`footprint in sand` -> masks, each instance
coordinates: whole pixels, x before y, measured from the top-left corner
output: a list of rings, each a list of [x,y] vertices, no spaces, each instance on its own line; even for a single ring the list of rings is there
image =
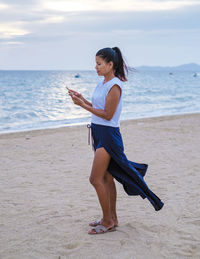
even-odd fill
[[[193,220],[188,222],[189,224],[193,224],[197,226],[200,226],[200,220],[198,218],[197,220]]]
[[[65,246],[66,249],[71,250],[75,249],[79,247],[79,243],[77,242],[73,243],[70,243]]]

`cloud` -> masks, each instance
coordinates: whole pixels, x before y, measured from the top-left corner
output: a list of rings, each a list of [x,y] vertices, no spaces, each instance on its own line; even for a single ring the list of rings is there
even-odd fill
[[[19,22],[15,23],[12,23],[0,24],[0,38],[3,39],[9,39],[14,38],[19,36],[23,36],[28,34],[31,33],[27,30],[21,29],[20,26],[21,28],[21,23]]]
[[[6,9],[10,8],[9,7],[9,6],[3,3],[0,3],[0,11]]]
[[[96,3],[93,2],[93,4],[88,1],[69,1],[71,0],[66,1],[62,1],[58,0],[59,1],[43,1],[41,2],[41,6],[43,9],[55,11],[66,12],[74,12],[84,11],[93,10],[96,8],[94,8]]]
[[[25,0],[3,0],[0,2],[4,3],[5,1],[7,5],[11,5],[14,6],[12,5],[18,6],[16,5],[20,6],[18,5],[22,6],[27,5],[30,5],[28,6],[37,4],[41,1],[39,0],[27,0],[29,1]]]
[[[23,45],[23,42],[15,41],[2,41],[1,44],[4,45]]]
[[[138,0],[109,0],[105,1],[99,0],[78,0],[74,1],[70,0],[67,1],[61,0],[54,1],[50,0],[44,0],[40,2],[43,9],[64,12],[68,12],[91,11],[108,11],[106,10],[113,11],[132,11],[136,12],[139,11],[146,12],[167,10],[171,10],[179,8],[191,6],[200,5],[199,1],[191,0],[184,1],[176,0],[167,1],[143,0],[144,1]]]
[[[193,48],[196,52],[193,57],[200,58],[197,49],[197,42],[199,42],[200,20],[200,1],[168,0],[123,0],[64,0],[59,0],[55,1],[49,0],[4,0],[0,2],[0,55],[8,55],[7,60],[11,52],[23,57],[23,53],[30,57],[33,55],[32,49],[37,49],[41,56],[46,53],[45,57],[49,60],[52,55],[57,61],[56,53],[61,53],[57,56],[62,58],[62,53],[68,49],[67,55],[73,59],[73,55],[83,55],[84,48],[85,58],[99,47],[106,46],[119,45],[130,53],[134,53],[133,65],[137,55],[134,51],[136,49],[138,53],[143,52],[146,56],[152,50],[152,55],[159,56],[157,60],[158,61],[163,51],[167,53],[169,46],[174,50],[179,51],[186,46],[189,55],[188,48]],[[187,54],[184,50],[183,57]],[[15,53],[19,50],[18,54]]]
[[[47,17],[40,21],[40,23],[45,23],[49,24],[54,23],[60,23],[64,22],[65,18],[64,16],[50,16],[48,17]]]
[[[198,29],[200,26],[200,19],[198,14],[200,11],[200,6],[198,7],[189,7],[181,11],[179,9],[166,11],[138,12],[129,11],[123,12],[112,12],[94,11],[65,13],[45,11],[37,12],[26,11],[24,12],[20,11],[20,15],[16,16],[12,15],[15,21],[3,23],[3,30],[1,24],[0,34],[0,38],[11,37],[12,35],[13,41],[19,41],[19,35],[24,42],[38,41],[38,42],[42,41],[46,42],[47,40],[56,41],[62,41],[71,38],[77,38],[77,35],[89,35],[93,34],[96,35],[104,33],[111,34],[121,31],[127,32],[131,35],[136,35],[134,32],[141,34],[147,31],[161,32],[167,30],[173,30],[177,31],[185,29]],[[5,13],[5,17],[9,15]]]

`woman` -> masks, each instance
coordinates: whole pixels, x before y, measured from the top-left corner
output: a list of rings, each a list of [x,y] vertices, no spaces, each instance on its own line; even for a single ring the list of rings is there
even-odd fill
[[[92,97],[92,103],[83,98],[81,94],[73,90],[69,89],[69,93],[74,103],[92,113],[91,127],[93,140],[93,145],[95,152],[90,178],[90,182],[94,187],[97,193],[102,210],[103,216],[101,220],[92,222],[88,225],[94,227],[87,233],[92,234],[98,234],[116,230],[118,223],[116,208],[116,189],[113,177],[118,181],[123,184],[124,190],[130,195],[140,195],[143,199],[146,198],[150,201],[156,210],[160,210],[164,204],[154,193],[150,191],[143,178],[146,172],[148,166],[145,164],[141,164],[129,161],[126,157],[124,153],[123,143],[119,129],[119,122],[122,106],[122,98],[123,94],[122,87],[122,82],[127,81],[126,74],[128,70],[119,48],[115,47],[113,48],[105,48],[98,51],[96,55],[96,70],[99,76],[104,76],[103,80],[97,85]]]

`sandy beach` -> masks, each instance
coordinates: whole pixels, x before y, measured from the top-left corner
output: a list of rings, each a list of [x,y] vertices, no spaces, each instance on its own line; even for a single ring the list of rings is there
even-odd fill
[[[200,173],[199,169],[200,155],[200,114],[189,114],[185,115],[171,116],[125,121],[121,122],[121,132],[124,140],[125,152],[129,160],[150,164],[145,179],[150,188],[154,192],[164,201],[165,205],[161,211],[156,212],[147,199],[143,200],[140,196],[135,197],[127,196],[121,184],[117,183],[118,198],[117,203],[119,226],[115,232],[92,236],[87,234],[89,228],[88,224],[91,220],[100,219],[101,213],[94,188],[89,184],[89,178],[93,156],[92,148],[88,144],[88,130],[86,126],[67,127],[52,129],[6,134],[0,134],[0,187],[1,191],[0,200],[0,258],[9,259],[94,258],[159,259],[163,258],[176,259],[200,258]]]

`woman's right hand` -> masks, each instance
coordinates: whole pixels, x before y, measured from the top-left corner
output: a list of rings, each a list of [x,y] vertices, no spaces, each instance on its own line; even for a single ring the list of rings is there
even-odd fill
[[[83,102],[86,106],[87,105],[92,107],[92,103],[88,101],[79,93],[73,90],[68,88],[68,93],[72,99],[75,104],[82,106]],[[78,100],[79,98],[79,102]]]
[[[83,96],[79,93],[71,89],[69,89],[68,92],[71,97],[74,95],[83,100],[84,100]]]

